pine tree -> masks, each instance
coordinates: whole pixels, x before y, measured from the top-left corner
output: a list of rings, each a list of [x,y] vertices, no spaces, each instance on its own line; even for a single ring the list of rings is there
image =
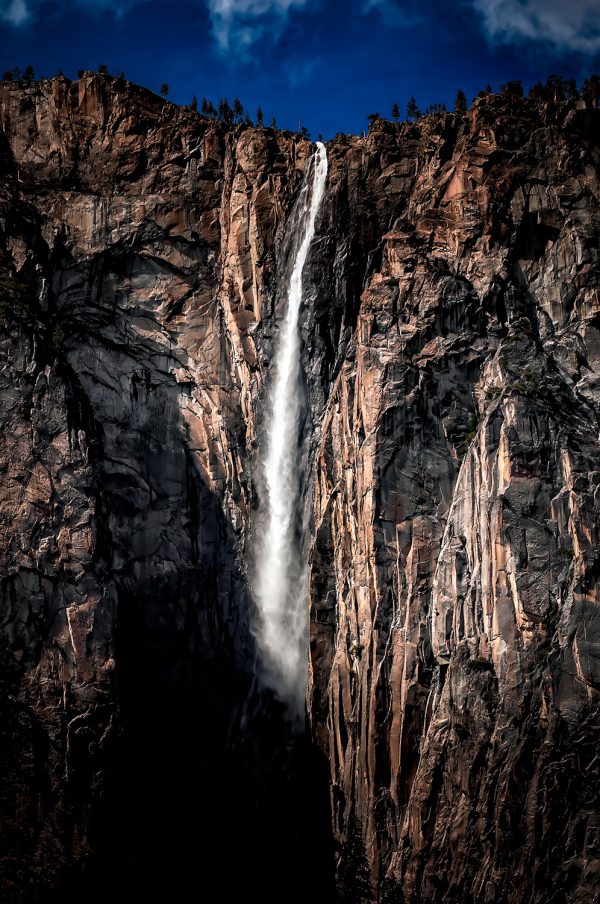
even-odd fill
[[[414,96],[409,99],[407,106],[407,121],[415,122],[419,118],[421,114],[417,104]]]
[[[108,68],[106,64],[101,64],[98,68],[98,73],[101,75],[107,75],[108,73]]]
[[[370,904],[373,898],[369,866],[361,830],[355,823],[351,823],[349,829],[348,840],[344,847],[338,870],[338,884],[340,904]]]
[[[253,123],[249,114],[248,112],[246,115],[245,121],[245,125],[248,127],[252,127],[253,125]]]
[[[541,100],[545,99],[545,90],[543,85],[541,81],[539,81],[532,85],[529,90],[529,98],[536,100]]]
[[[397,102],[396,101],[393,105],[391,114],[391,118],[392,118],[394,122],[398,122],[400,118],[400,113],[399,106]]]
[[[272,117],[271,125],[271,129],[276,130],[277,128],[277,122],[275,116]]]
[[[219,119],[227,125],[231,124],[233,120],[233,112],[229,104],[227,99],[219,99],[218,113]]]
[[[169,91],[169,86],[166,82],[161,85],[160,92],[160,93],[164,100],[168,97]]]
[[[207,115],[211,118],[215,118],[216,114],[216,111],[214,106],[211,100],[210,99],[207,103]]]
[[[23,74],[23,78],[26,84],[29,86],[35,77],[34,68],[30,64],[25,67]]]
[[[379,113],[378,112],[374,112],[367,115],[367,119],[370,125],[371,124],[372,124],[381,118]]]
[[[256,119],[258,127],[262,127],[264,118],[263,112],[261,107],[259,106],[257,110]]]
[[[462,114],[466,112],[468,108],[467,99],[465,93],[462,89],[459,89],[456,94],[455,98],[454,107],[455,112]]]
[[[239,98],[234,96],[233,105],[233,114],[235,123],[240,123],[243,121],[244,113],[244,108]]]
[[[190,107],[193,112],[197,112],[198,110],[198,102],[196,96],[194,95],[190,104]]]
[[[500,86],[500,93],[511,98],[522,98],[524,94],[523,86],[521,80],[515,79],[517,80],[512,80]]]
[[[548,99],[555,103],[564,101],[567,88],[566,81],[563,77],[552,73],[547,79],[545,88]]]
[[[441,113],[446,112],[445,104],[441,103],[432,103],[426,110],[426,115],[433,114],[437,114]]]
[[[598,101],[600,98],[600,75],[594,74],[585,79],[582,93],[587,105],[594,107],[598,105]]]
[[[205,96],[204,95],[201,107],[201,113],[204,115],[208,115],[208,102]]]

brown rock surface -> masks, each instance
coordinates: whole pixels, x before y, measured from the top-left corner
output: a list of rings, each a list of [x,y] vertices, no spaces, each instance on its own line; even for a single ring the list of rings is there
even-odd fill
[[[596,751],[600,648],[598,605],[600,300],[598,295],[600,113],[566,104],[544,107],[493,96],[478,100],[468,115],[437,115],[398,127],[379,120],[366,135],[329,142],[329,184],[305,278],[306,508],[310,521],[310,732],[330,763],[332,822],[343,898],[353,878],[348,853],[362,837],[373,876],[373,901],[533,902],[592,901],[598,883],[598,764]],[[311,144],[283,131],[223,127],[126,83],[95,75],[25,87],[0,85],[0,251],[3,330],[0,372],[0,562],[2,568],[2,802],[7,827],[0,869],[7,901],[36,900],[23,892],[24,876],[39,896],[121,854],[121,835],[110,827],[120,806],[133,837],[148,822],[137,852],[131,841],[137,871],[163,857],[176,871],[198,852],[180,825],[163,829],[185,806],[171,801],[187,797],[207,821],[202,847],[209,863],[234,818],[255,806],[249,789],[258,762],[274,800],[282,796],[273,746],[283,743],[252,686],[255,671],[247,578],[256,450],[261,441],[263,392],[285,272],[288,218],[311,152]],[[282,859],[281,875],[310,858],[313,868],[327,845],[314,836],[295,864],[285,860],[274,831],[268,869]],[[252,868],[252,854],[238,851],[238,874]],[[323,831],[316,811],[307,815],[315,833]]]

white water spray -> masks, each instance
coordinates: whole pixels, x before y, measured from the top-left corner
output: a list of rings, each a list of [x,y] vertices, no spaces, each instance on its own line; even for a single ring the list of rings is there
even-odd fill
[[[307,599],[307,569],[295,537],[301,484],[300,425],[303,403],[301,376],[299,317],[302,304],[302,275],[315,230],[316,218],[324,195],[327,173],[326,147],[319,142],[312,163],[312,187],[305,181],[292,224],[300,240],[294,250],[293,265],[287,291],[287,307],[274,357],[274,374],[270,388],[265,435],[266,451],[263,461],[266,510],[258,540],[254,593],[259,615],[257,639],[268,685],[297,713],[302,712],[306,689],[308,612]]]

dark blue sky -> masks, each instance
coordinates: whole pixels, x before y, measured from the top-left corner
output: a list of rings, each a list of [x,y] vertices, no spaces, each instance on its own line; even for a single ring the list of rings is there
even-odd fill
[[[407,99],[414,94],[421,108],[438,101],[451,107],[458,86],[471,98],[489,82],[495,87],[507,80],[519,77],[527,84],[554,71],[576,78],[600,69],[600,0],[361,0],[100,0],[0,0],[0,68],[33,64],[37,74],[53,75],[59,68],[74,78],[79,68],[95,69],[104,62],[115,75],[123,69],[128,78],[156,90],[168,81],[174,102],[188,103],[193,95],[213,98],[238,95],[253,115],[260,103],[267,123],[274,114],[280,127],[297,128],[299,119],[315,136],[321,131],[327,138],[339,131],[359,132],[366,127],[366,114],[377,111],[387,116],[395,100],[404,112]]]

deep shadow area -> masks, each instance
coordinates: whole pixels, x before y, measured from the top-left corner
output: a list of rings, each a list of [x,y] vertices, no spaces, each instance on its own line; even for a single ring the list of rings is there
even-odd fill
[[[233,676],[227,666],[212,662],[203,670],[204,692],[172,692],[141,673],[122,676],[123,731],[113,753],[100,816],[90,839],[93,856],[78,879],[72,875],[48,900],[64,902],[149,901],[211,901],[310,902],[331,904],[335,899],[326,764],[304,734],[293,731],[276,701],[254,694],[244,706],[232,707],[233,696],[247,690],[246,676]]]

